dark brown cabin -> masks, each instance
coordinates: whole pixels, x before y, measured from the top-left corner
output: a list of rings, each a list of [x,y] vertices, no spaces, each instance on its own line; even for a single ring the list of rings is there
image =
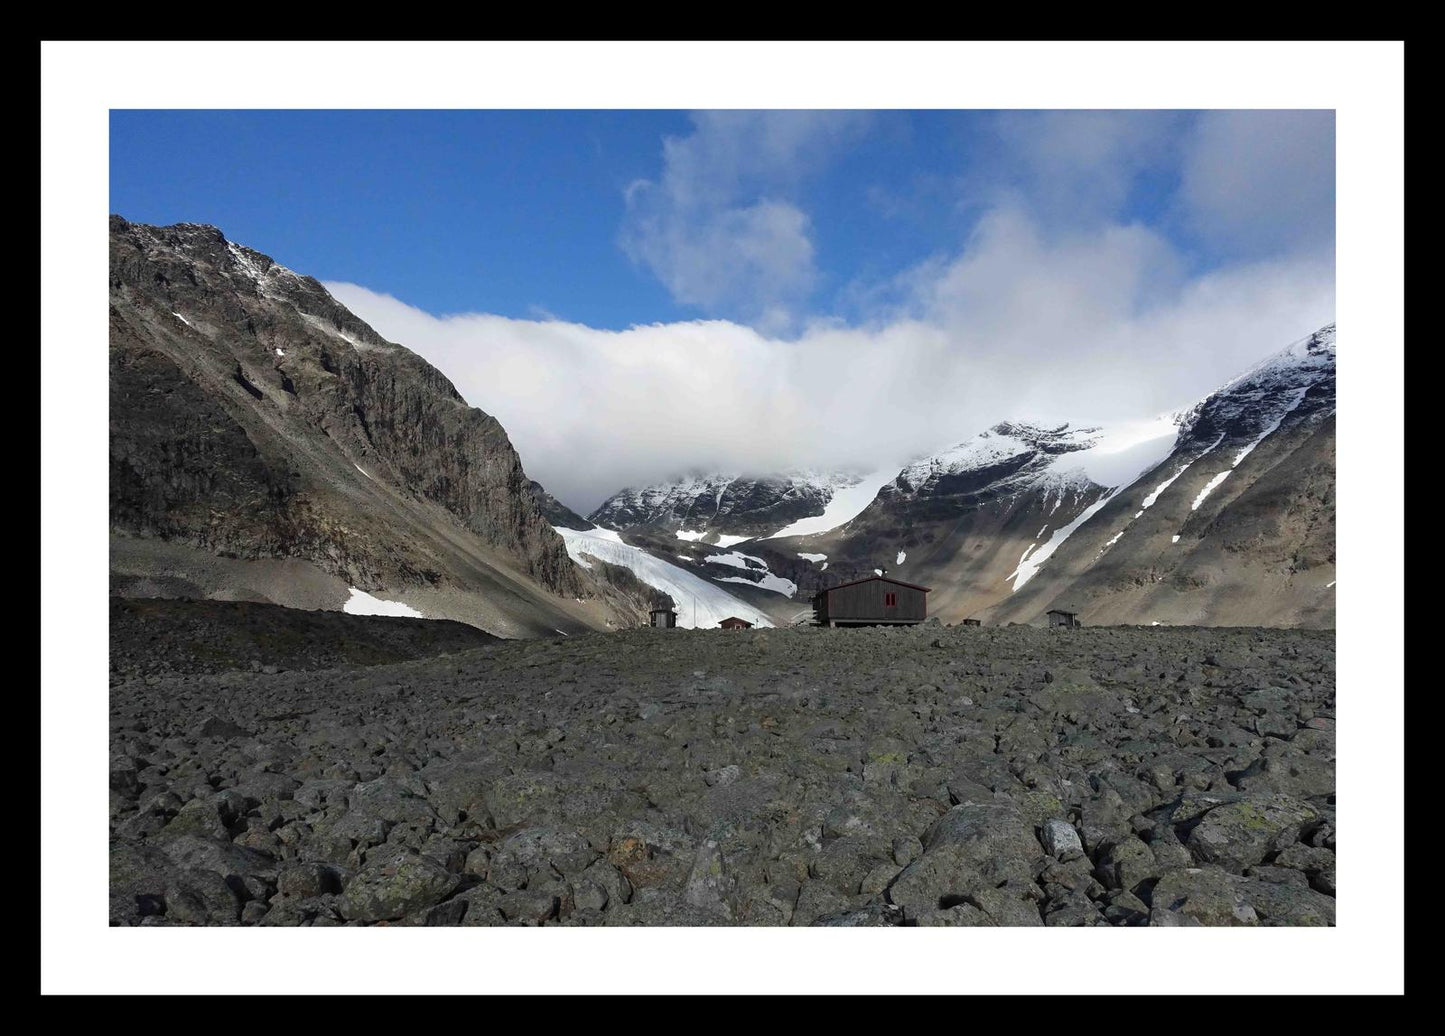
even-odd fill
[[[969,626],[981,626],[981,620],[974,618],[966,618],[962,620],[962,625]]]
[[[872,576],[819,591],[813,598],[814,620],[816,625],[835,627],[888,624],[918,624],[927,618],[927,595],[931,589],[884,576]]]
[[[676,628],[677,613],[673,609],[655,608],[650,611],[650,618],[649,625],[655,628]]]
[[[736,617],[730,617],[720,621],[719,628],[731,630],[751,628],[753,624],[746,620]]]
[[[1047,611],[1048,627],[1063,627],[1071,628],[1083,626],[1075,612],[1058,609]]]

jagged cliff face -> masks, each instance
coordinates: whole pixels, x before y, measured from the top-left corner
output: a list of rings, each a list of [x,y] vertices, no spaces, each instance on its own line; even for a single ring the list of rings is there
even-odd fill
[[[577,514],[550,494],[539,482],[531,481],[530,486],[542,513],[553,527],[561,527],[576,530],[588,530],[596,527],[593,523]]]
[[[427,591],[448,601],[441,612],[470,607],[461,598],[481,599],[480,610],[505,635],[603,623],[562,607],[592,590],[552,528],[505,432],[494,418],[466,404],[446,378],[417,355],[380,337],[330,296],[317,280],[291,272],[207,226],[150,227],[111,217],[111,552],[121,581],[197,583],[207,597],[226,593],[237,562],[303,562],[346,586],[398,595]],[[273,593],[267,587],[288,581],[274,571],[258,582],[249,575],[231,592],[315,607],[338,607],[336,585],[307,576]],[[188,550],[215,558],[176,562]]]

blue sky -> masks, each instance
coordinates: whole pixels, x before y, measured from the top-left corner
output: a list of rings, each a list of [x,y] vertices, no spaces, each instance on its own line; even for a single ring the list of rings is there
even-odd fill
[[[775,468],[782,466],[886,463],[964,436],[994,418],[1106,419],[1190,402],[1256,359],[1333,318],[1334,121],[1332,112],[1012,111],[529,111],[113,111],[111,119],[111,210],[141,223],[204,222],[324,283],[362,317],[441,367],[472,402],[502,419],[532,473],[577,507],[610,490],[689,467]],[[885,430],[842,436],[789,415],[815,409],[818,394],[908,409]]]
[[[705,316],[754,317],[746,300],[675,295],[642,256],[620,244],[629,227],[628,186],[664,176],[664,139],[698,139],[693,117],[676,111],[327,112],[289,111],[115,111],[111,121],[111,209],[131,219],[150,223],[208,222],[297,269],[325,279],[374,285],[433,313],[482,311],[520,318],[549,314],[603,329]],[[1060,208],[1079,205],[1072,188],[1055,200],[1032,156],[1038,145],[1019,143],[1030,129],[1017,113],[927,111],[840,113],[830,134],[801,137],[780,168],[743,170],[739,198],[779,197],[809,215],[814,276],[787,300],[809,314],[858,319],[862,292],[963,241],[998,190],[1034,191]],[[1181,175],[1175,139],[1199,119],[1195,113],[1131,113],[1142,141],[1121,186],[1105,188],[1115,218],[1159,227],[1196,269],[1227,261],[1250,244],[1198,235],[1170,209]]]

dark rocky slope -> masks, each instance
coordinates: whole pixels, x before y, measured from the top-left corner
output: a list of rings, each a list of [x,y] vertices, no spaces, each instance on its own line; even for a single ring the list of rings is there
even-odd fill
[[[111,520],[116,590],[186,589],[200,596],[239,596],[313,607],[340,607],[350,587],[409,600],[429,615],[453,616],[508,636],[605,626],[605,608],[573,605],[595,591],[552,529],[515,452],[497,420],[466,404],[445,377],[415,354],[383,339],[333,299],[315,279],[295,274],[205,225],[150,227],[111,217]],[[293,566],[284,578],[274,568],[284,560]]]
[[[573,511],[554,497],[539,482],[531,481],[529,485],[537,501],[539,509],[551,526],[580,530],[588,530],[596,527],[592,522]]]
[[[496,643],[499,639],[467,624],[442,620],[352,615],[329,611],[293,609],[265,603],[161,599],[112,599],[109,612],[109,655],[112,681],[161,674],[248,671],[267,673],[377,665],[470,650]]]
[[[110,694],[112,924],[1025,925],[1331,925],[1335,907],[1334,637],[1311,630],[920,627],[870,630],[648,631],[504,643],[476,651],[360,670],[119,677]]]

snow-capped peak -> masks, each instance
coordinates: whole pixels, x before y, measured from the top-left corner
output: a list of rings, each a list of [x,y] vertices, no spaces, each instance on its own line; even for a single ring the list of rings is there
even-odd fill
[[[599,525],[619,529],[650,526],[675,530],[680,539],[713,541],[727,546],[758,535],[768,535],[808,515],[820,515],[837,496],[865,482],[867,477],[849,472],[798,470],[774,475],[752,476],[731,472],[693,474],[636,489],[628,488],[608,499],[588,517]]]
[[[1320,388],[1319,402],[1309,405],[1333,407],[1336,352],[1336,328],[1333,322],[1269,356],[1204,399],[1184,413],[1181,420],[1181,436],[1212,439],[1223,434],[1231,439],[1255,439],[1266,429],[1277,427],[1284,417],[1301,406],[1312,389]]]
[[[1177,414],[1165,414],[1151,419],[1076,427],[1066,424],[1050,428],[1024,422],[1003,422],[966,441],[910,464],[899,473],[894,490],[905,495],[928,491],[940,483],[985,473],[991,482],[1006,483],[1018,489],[1039,487],[1081,489],[1091,485],[1112,488],[1128,483],[1168,454],[1178,435]]]

